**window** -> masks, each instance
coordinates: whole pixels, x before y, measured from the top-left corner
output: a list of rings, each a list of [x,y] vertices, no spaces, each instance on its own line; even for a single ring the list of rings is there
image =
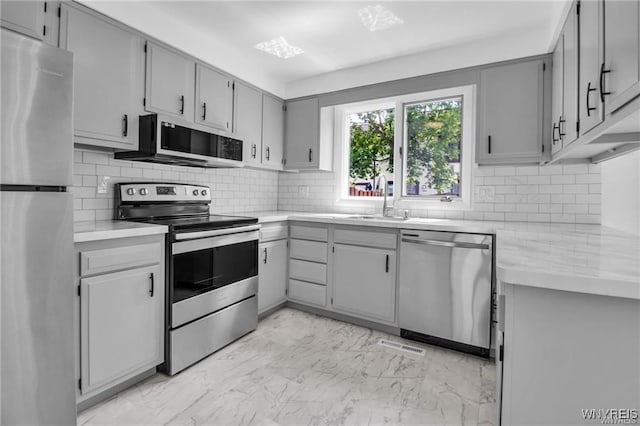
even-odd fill
[[[339,199],[343,201],[378,201],[384,194],[385,178],[387,182],[387,195],[393,197],[395,201],[410,207],[412,203],[437,203],[442,206],[441,201],[455,201],[459,207],[467,208],[470,204],[471,172],[473,154],[474,86],[465,86],[341,106],[336,109],[336,125],[341,133],[342,149],[336,149],[336,171],[340,173],[339,182]]]

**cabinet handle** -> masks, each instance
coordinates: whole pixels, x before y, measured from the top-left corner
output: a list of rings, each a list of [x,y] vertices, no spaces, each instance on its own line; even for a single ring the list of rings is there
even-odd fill
[[[252,154],[251,154],[254,159],[256,158],[257,150],[256,144],[252,144]]]
[[[203,111],[202,120],[206,120],[206,116],[207,106],[205,101],[203,104]]]
[[[600,79],[599,77],[600,83],[600,98],[602,103],[604,103],[604,97],[605,95],[609,95],[612,93],[604,91],[604,74],[610,73],[612,71],[610,70],[605,70],[604,67],[605,66],[604,61],[601,65],[600,74]]]
[[[128,115],[126,114],[124,114],[123,119],[123,137],[127,137],[128,133]]]
[[[563,137],[567,134],[562,132],[563,125],[566,121],[560,115],[559,120],[558,129],[559,139],[563,139]]]
[[[389,256],[387,253],[386,258],[386,264],[385,269],[388,274],[389,270]]]
[[[591,88],[591,82],[588,82],[587,92],[586,97],[586,102],[587,116],[590,117],[590,112],[597,109],[596,107],[590,107],[589,98],[589,96],[590,92],[598,90],[595,88]]]
[[[266,148],[266,160],[269,161],[270,159],[270,148],[268,145]]]
[[[154,273],[150,273],[149,280],[150,278],[150,287],[149,291],[150,297],[153,297],[154,295]]]
[[[182,116],[184,113],[184,95],[182,95],[180,96],[181,106],[179,111]]]
[[[491,154],[491,137],[489,134],[488,139],[488,154]]]
[[[265,265],[267,262],[268,254],[266,246],[263,250],[264,252],[264,257],[263,261]]]
[[[309,151],[309,155],[308,158],[309,162],[312,162],[312,158],[313,158],[312,154],[312,150],[310,147]]]
[[[554,123],[553,125],[552,134],[552,141],[554,146],[559,140],[559,138],[556,138],[556,130],[559,130],[559,126]]]

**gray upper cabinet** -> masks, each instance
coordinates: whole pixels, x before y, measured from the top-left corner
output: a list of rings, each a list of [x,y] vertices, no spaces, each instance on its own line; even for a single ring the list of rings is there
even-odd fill
[[[604,49],[602,37],[603,29],[603,1],[585,1],[580,3],[580,37],[579,42],[580,54],[579,58],[580,66],[579,84],[580,108],[580,135],[585,134],[603,121],[604,117],[604,109],[600,94],[600,69]]]
[[[245,165],[257,166],[261,165],[263,115],[262,107],[262,93],[257,90],[236,81],[234,93],[235,99],[234,105],[235,111],[235,118],[234,131],[237,137],[243,141],[243,161]]]
[[[196,64],[196,91],[195,122],[226,131],[232,132],[233,104],[233,82],[230,77],[200,64]]]
[[[11,30],[42,41],[53,46],[58,46],[59,21],[58,14],[61,1],[3,1],[0,2],[0,20],[1,26]]]
[[[604,63],[601,67],[605,107],[605,113],[612,113],[640,94],[640,9],[640,1],[636,0],[616,1],[604,0]]]
[[[284,119],[283,102],[277,98],[264,94],[262,98],[263,104],[262,129],[262,166],[268,168],[278,170],[282,170],[283,166],[284,126]]]
[[[504,65],[482,70],[481,75],[479,126],[476,161],[480,164],[502,164],[529,163],[541,161],[543,157],[543,119],[544,63],[542,59]]]
[[[561,139],[559,133],[559,120],[562,116],[563,112],[563,90],[564,80],[563,76],[564,54],[564,36],[561,34],[555,47],[553,52],[552,59],[552,118],[552,153],[559,151],[562,147]]]
[[[138,148],[138,116],[142,111],[143,86],[142,81],[142,41],[140,37],[94,14],[77,8],[71,3],[64,3],[62,7],[60,39],[60,46],[74,53],[74,125],[75,143],[133,150]]]
[[[286,105],[285,131],[286,139],[286,169],[311,169],[318,168],[319,152],[319,103],[318,98],[310,98],[301,100],[289,101]]]
[[[45,6],[46,2],[42,1],[2,1],[0,4],[0,14],[2,26],[25,35],[41,40],[45,38],[47,30],[45,26]]]
[[[577,139],[579,122],[578,117],[578,38],[577,7],[575,3],[570,12],[553,54],[552,101],[552,125],[551,129],[552,153],[554,154],[570,144]]]
[[[195,62],[173,50],[151,42],[146,42],[146,72],[145,107],[147,111],[167,114],[188,122],[193,122],[194,114],[194,94]]]

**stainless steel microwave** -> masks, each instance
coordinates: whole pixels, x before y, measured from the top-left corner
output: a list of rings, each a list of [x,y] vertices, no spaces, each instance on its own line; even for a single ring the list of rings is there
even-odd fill
[[[242,141],[237,139],[208,132],[201,127],[195,128],[182,126],[156,114],[150,114],[139,117],[139,149],[135,151],[115,152],[115,159],[121,159],[179,165],[202,167],[242,167]]]

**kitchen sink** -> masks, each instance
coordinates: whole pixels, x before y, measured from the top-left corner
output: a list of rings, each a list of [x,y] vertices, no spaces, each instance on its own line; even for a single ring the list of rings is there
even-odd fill
[[[400,217],[396,216],[392,216],[370,215],[352,215],[350,216],[346,216],[346,218],[351,219],[377,220],[384,220],[401,221],[405,221],[409,218]]]

